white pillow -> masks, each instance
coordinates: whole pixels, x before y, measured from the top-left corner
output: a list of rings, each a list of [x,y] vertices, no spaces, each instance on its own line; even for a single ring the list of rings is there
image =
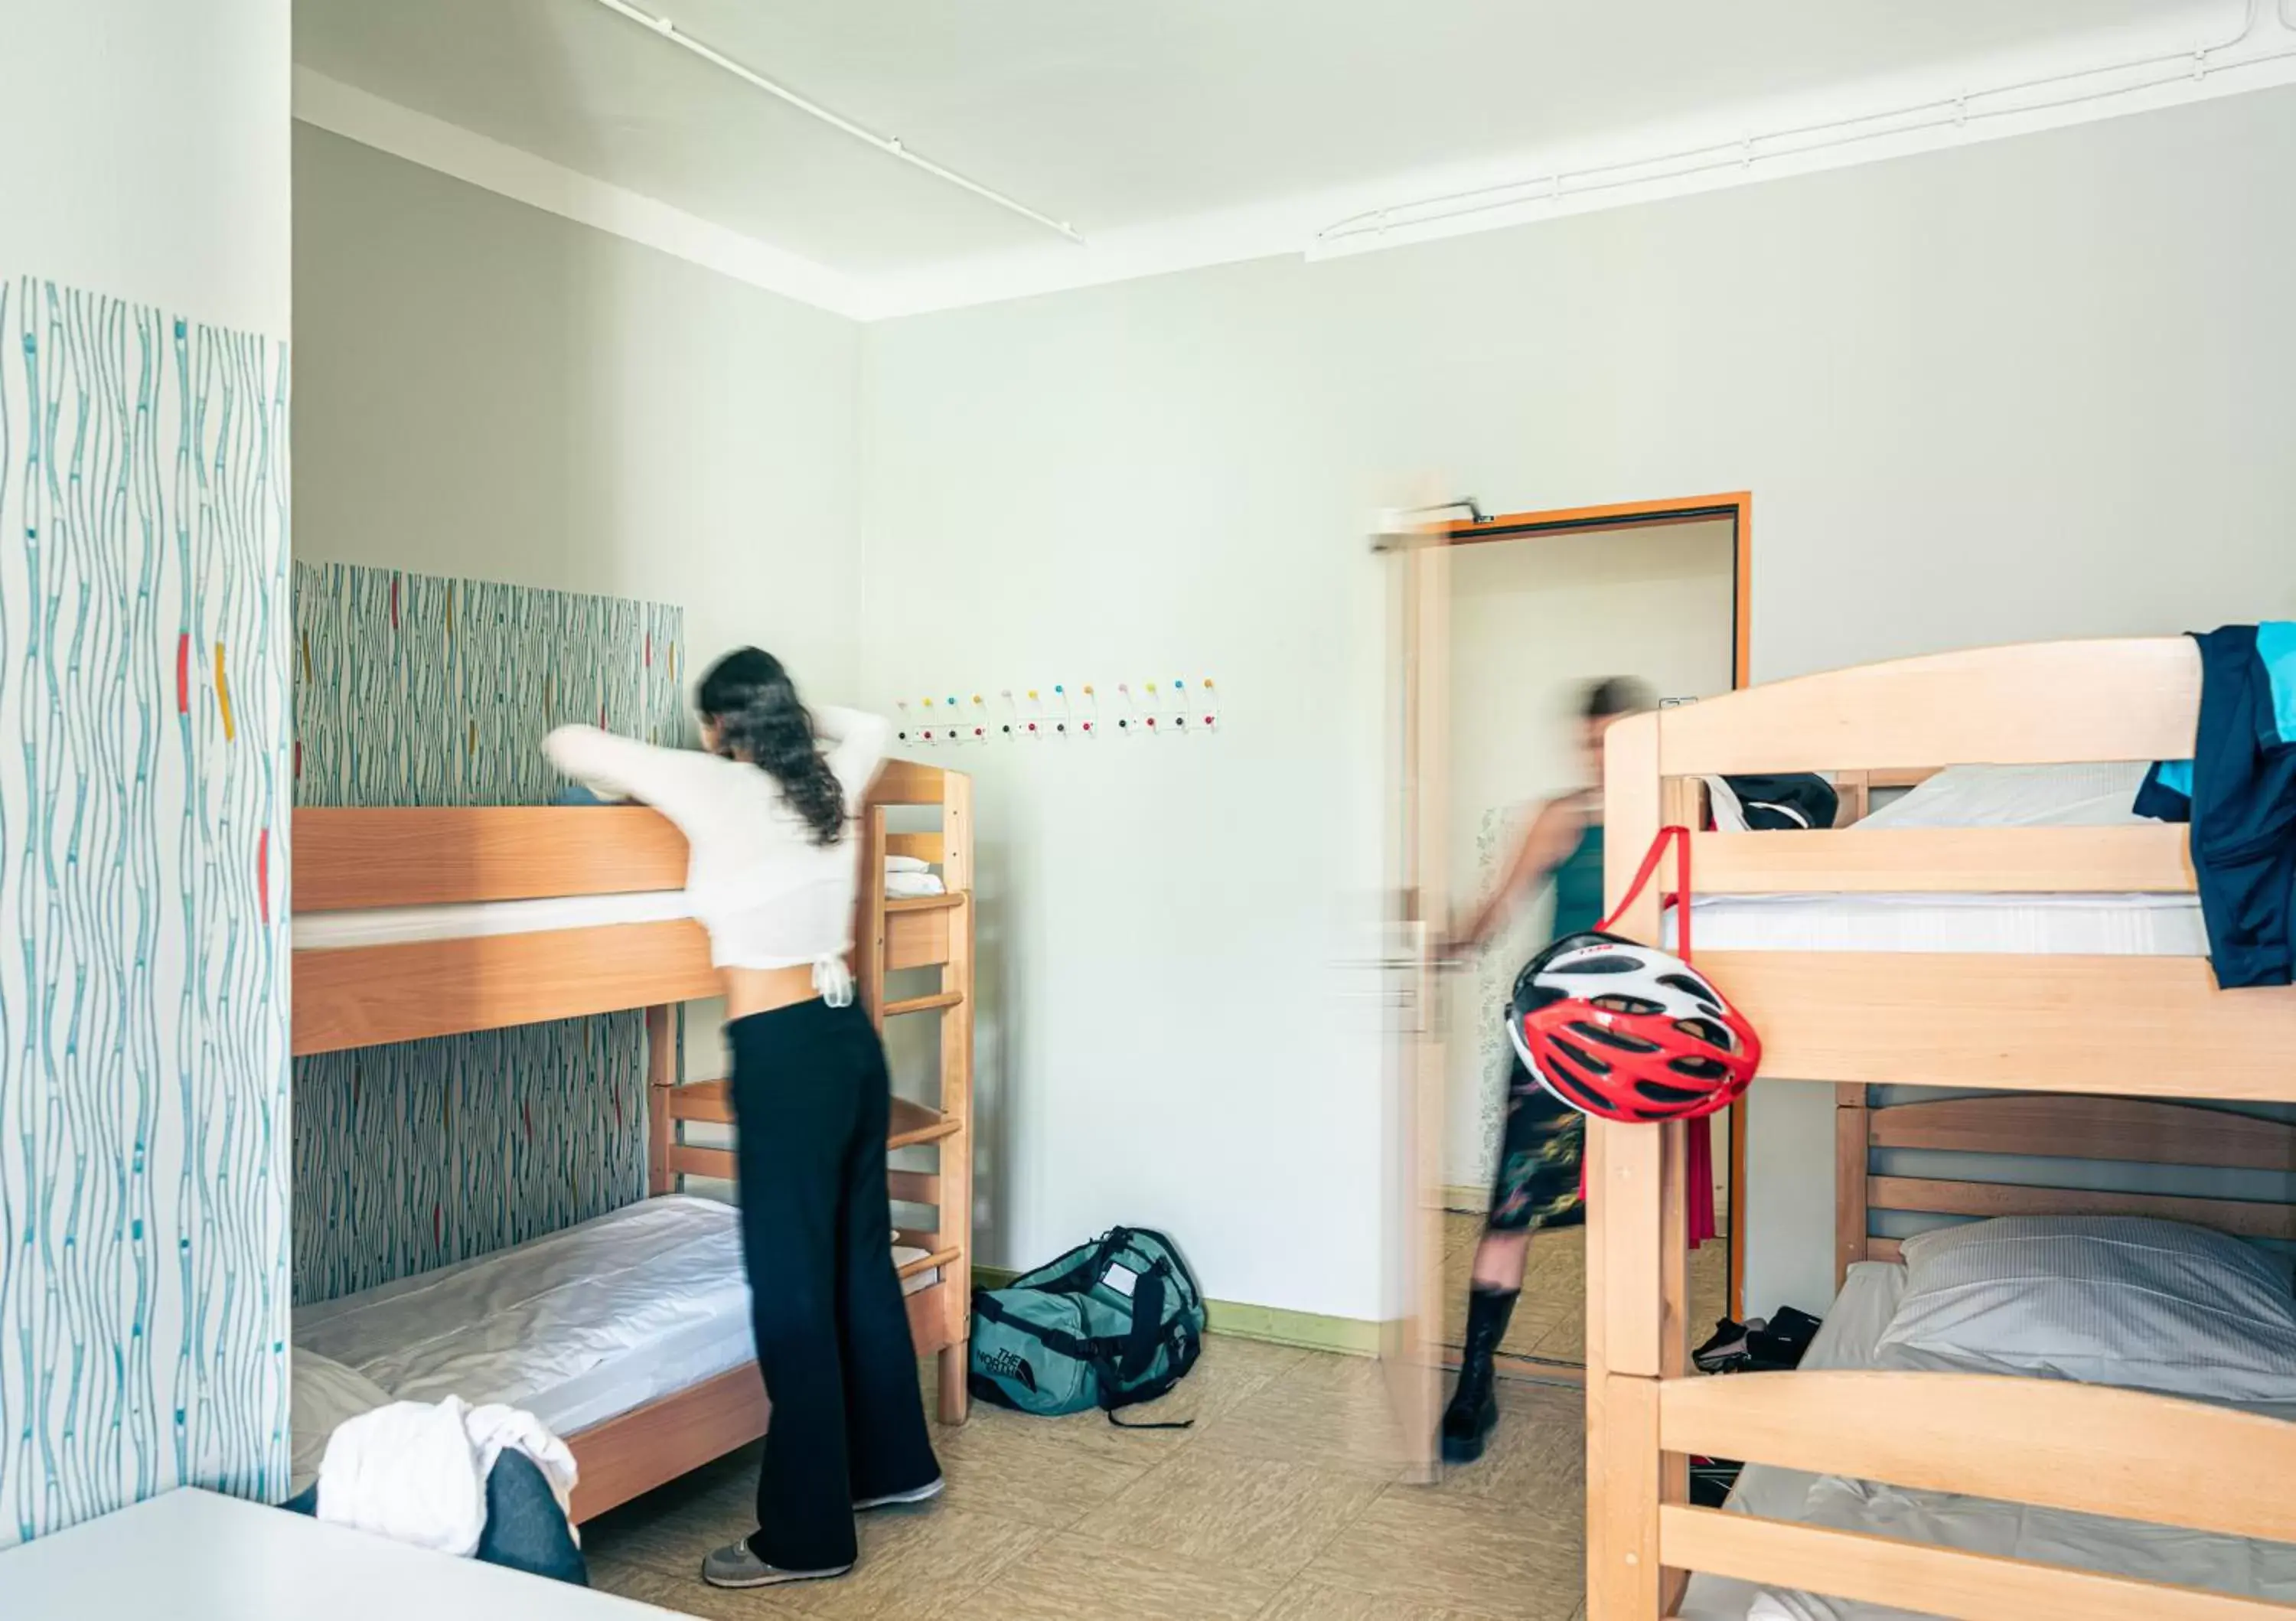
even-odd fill
[[[2138,761],[2054,765],[1961,765],[1948,767],[1866,817],[1858,826],[1889,828],[2006,826],[2113,826],[2141,823],[2131,807],[2148,765]]]
[[[392,1402],[390,1395],[358,1371],[291,1344],[289,1373],[291,1388],[291,1494],[297,1494],[316,1479],[329,1438],[342,1421]]]
[[[2247,1403],[2296,1402],[2296,1314],[2290,1268],[2277,1257],[2236,1240],[2177,1223],[2131,1217],[2005,1217],[1932,1231],[1906,1241],[1906,1291],[1878,1343],[1877,1365],[2020,1374],[2135,1388],[2202,1399]]]

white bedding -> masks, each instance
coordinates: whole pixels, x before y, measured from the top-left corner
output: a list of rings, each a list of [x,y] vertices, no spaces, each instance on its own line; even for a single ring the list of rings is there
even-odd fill
[[[2196,896],[2140,894],[1913,894],[1710,896],[1693,902],[1693,945],[1697,950],[1767,950],[2173,955],[2204,956],[2209,947]],[[1677,929],[1670,911],[1666,921],[1666,944],[1674,945]]]
[[[526,1408],[563,1436],[739,1365],[754,1355],[749,1293],[741,1262],[738,1212],[731,1206],[687,1195],[657,1197],[504,1251],[294,1312],[294,1347],[354,1369],[397,1399],[434,1402],[452,1394],[475,1404],[501,1402]],[[929,1270],[904,1281],[905,1293],[928,1288],[939,1276]],[[922,1250],[896,1248],[900,1265],[922,1257]]]
[[[577,928],[684,920],[694,914],[683,889],[613,895],[473,903],[294,914],[291,919],[291,945],[297,951],[421,943]],[[925,897],[945,894],[944,880],[936,873],[910,867],[893,869],[890,859],[886,890],[890,898]]]
[[[406,944],[605,925],[672,921],[693,916],[691,905],[683,889],[626,894],[294,914],[291,920],[292,948],[303,950]]]
[[[2296,1601],[2296,1547],[1929,1492],[1916,1492],[1753,1463],[1742,1472],[1727,1505],[1727,1510],[2189,1585],[2202,1586],[2284,1602]],[[1893,1264],[1857,1263],[1800,1367],[1809,1371],[1874,1367],[1879,1342],[1905,1290],[1905,1269]],[[1752,1584],[1700,1574],[1692,1578],[1678,1614],[1686,1621],[1899,1621],[1914,1613],[1882,1606],[1762,1590]]]

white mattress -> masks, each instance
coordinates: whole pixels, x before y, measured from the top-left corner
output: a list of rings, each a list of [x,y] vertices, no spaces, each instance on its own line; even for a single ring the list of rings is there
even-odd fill
[[[2173,1583],[2289,1602],[2296,1601],[2296,1547],[1930,1492],[1916,1492],[1752,1463],[1742,1472],[1726,1507],[1731,1511]],[[1811,1371],[1874,1367],[1878,1341],[1905,1291],[1905,1268],[1893,1264],[1857,1264],[1800,1367]],[[1756,1584],[1698,1574],[1691,1580],[1679,1612],[1684,1621],[1742,1621],[1751,1615],[1794,1621],[1901,1621],[1915,1612],[1792,1592],[1771,1592],[1758,1610]]]
[[[2167,955],[2205,956],[2209,946],[2196,896],[2160,894],[1933,894],[1882,893],[1709,896],[1693,901],[1693,946],[1698,950],[1767,950]],[[1677,929],[1670,910],[1666,920],[1666,944],[1673,946]]]
[[[291,920],[292,948],[301,950],[404,944],[603,925],[672,921],[693,916],[692,907],[683,889],[628,894],[294,914]]]
[[[295,1346],[353,1368],[399,1400],[434,1402],[454,1394],[475,1404],[499,1401],[525,1408],[563,1436],[742,1364],[754,1355],[749,1291],[742,1266],[738,1212],[727,1204],[675,1194],[652,1199],[515,1248],[294,1312]],[[906,1293],[929,1287],[939,1276],[930,1270],[903,1281]],[[896,1248],[897,1263],[922,1258],[922,1250]]]

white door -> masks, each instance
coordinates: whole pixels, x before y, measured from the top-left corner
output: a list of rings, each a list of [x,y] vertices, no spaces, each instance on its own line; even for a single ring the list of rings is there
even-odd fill
[[[1433,954],[1449,916],[1445,845],[1448,709],[1448,547],[1444,529],[1390,519],[1377,539],[1389,572],[1390,624],[1388,818],[1386,1142],[1389,1160],[1383,1183],[1387,1273],[1381,1351],[1406,1462],[1423,1480],[1435,1476],[1441,1389],[1441,1151],[1446,1093],[1440,991]]]

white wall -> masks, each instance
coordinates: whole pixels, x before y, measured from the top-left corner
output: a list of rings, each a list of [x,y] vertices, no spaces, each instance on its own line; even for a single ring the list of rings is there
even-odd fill
[[[679,603],[685,610],[689,671],[745,643],[767,647],[787,661],[810,698],[849,700],[857,676],[859,330],[855,323],[299,124],[294,127],[294,269],[298,301],[295,555]],[[690,1010],[685,1064],[693,1079],[724,1073],[715,1003]]]
[[[36,274],[69,286],[182,311],[214,325],[284,338],[289,320],[289,0],[206,0],[193,6],[164,0],[73,0],[69,5],[11,4],[1,45],[11,82],[0,120],[12,156],[0,220],[0,275]]]
[[[854,679],[858,329],[849,322],[299,124],[294,129],[298,329],[296,555],[679,602],[685,608],[693,668],[745,642],[775,650],[822,699],[843,697]]]
[[[2296,611],[2287,514],[2296,508],[2296,92],[2276,91],[1986,146],[1324,265],[1257,263],[875,326],[866,334],[867,577],[861,664],[868,696],[1202,668],[1228,692],[1228,735],[1184,746],[980,755],[987,990],[981,1052],[997,1158],[983,1167],[999,1258],[1030,1261],[1112,1219],[1168,1223],[1217,1296],[1358,1316],[1375,1312],[1376,1045],[1343,960],[1378,880],[1381,578],[1361,540],[1364,511],[1399,474],[1434,467],[1494,511],[1751,489],[1757,678],[1984,641],[2162,631]],[[1831,1224],[1803,1207],[1830,1196],[1821,1087],[1759,1087],[1751,1134],[1750,1306],[1826,1304]]]
[[[1620,674],[1641,679],[1660,697],[1698,698],[1728,692],[1732,679],[1735,551],[1731,521],[1554,536],[1461,547],[1452,556],[1449,848],[1452,893],[1469,905],[1503,875],[1528,815],[1543,801],[1585,786],[1580,716],[1587,681]],[[1505,1106],[1502,1075],[1510,1057],[1500,1014],[1521,965],[1551,937],[1552,888],[1543,891],[1485,951],[1449,998],[1445,1183],[1465,1189],[1488,1184]]]
[[[275,1498],[286,1486],[288,975],[286,890],[286,340],[289,325],[288,0],[76,0],[65,5],[12,5],[0,27],[0,144],[10,155],[0,233],[0,531],[10,536],[0,605],[0,906],[13,937],[0,974],[0,1548],[186,1484]]]

